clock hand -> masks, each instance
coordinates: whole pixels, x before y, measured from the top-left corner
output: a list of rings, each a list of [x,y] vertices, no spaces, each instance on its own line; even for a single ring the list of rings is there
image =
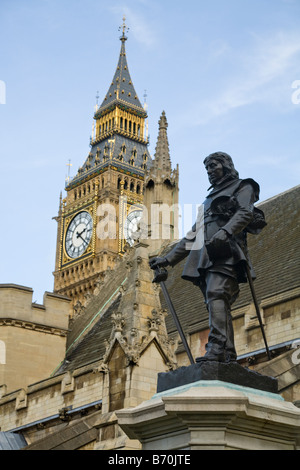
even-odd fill
[[[81,237],[82,239],[81,235],[83,235],[81,234],[85,232],[87,227],[85,227],[82,231],[81,233],[77,232],[76,233],[77,238]]]
[[[80,237],[83,241],[84,242],[88,245],[88,242],[81,236],[82,235],[77,233],[77,238]]]

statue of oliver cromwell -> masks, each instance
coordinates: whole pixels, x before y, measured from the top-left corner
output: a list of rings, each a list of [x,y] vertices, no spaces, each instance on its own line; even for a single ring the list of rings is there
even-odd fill
[[[209,314],[209,326],[210,330],[206,347],[206,354],[202,357],[196,358],[197,362],[206,361],[235,362],[237,357],[234,342],[234,335],[231,314],[231,306],[237,298],[239,293],[239,283],[247,282],[246,271],[246,262],[249,267],[252,279],[256,278],[249,257],[247,247],[247,233],[257,234],[266,225],[263,212],[253,206],[259,199],[259,185],[252,179],[240,179],[230,156],[223,152],[216,152],[205,158],[204,163],[210,184],[209,193],[205,201],[199,208],[196,222],[192,228],[180,242],[164,257],[158,257],[150,259],[150,267],[154,269],[167,266],[173,266],[187,257],[181,278],[192,282],[201,288]]]

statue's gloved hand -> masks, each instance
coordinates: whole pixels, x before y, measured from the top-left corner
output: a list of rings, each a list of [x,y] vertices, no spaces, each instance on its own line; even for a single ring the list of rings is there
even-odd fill
[[[205,243],[206,248],[210,259],[213,261],[230,257],[232,254],[230,242],[230,237],[224,229],[220,229],[209,241]]]
[[[210,240],[211,243],[217,246],[222,246],[223,244],[228,242],[228,233],[223,229],[221,229],[216,232]]]
[[[149,263],[151,269],[155,270],[156,268],[168,266],[169,264],[168,260],[164,257],[154,257],[156,258],[152,258]]]

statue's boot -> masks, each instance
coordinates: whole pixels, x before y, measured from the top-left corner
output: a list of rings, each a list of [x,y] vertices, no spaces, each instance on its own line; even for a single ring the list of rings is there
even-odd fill
[[[230,308],[228,308],[227,313],[227,338],[225,348],[225,361],[228,362],[236,362],[237,358],[236,349],[235,350],[234,339],[234,333]]]
[[[206,352],[205,356],[196,359],[196,362],[207,361],[213,361],[224,362],[234,360],[236,359],[236,355],[234,345],[233,330],[230,312],[230,308],[228,306],[226,301],[222,299],[213,300],[208,303],[210,333],[208,337],[208,342],[206,346]]]

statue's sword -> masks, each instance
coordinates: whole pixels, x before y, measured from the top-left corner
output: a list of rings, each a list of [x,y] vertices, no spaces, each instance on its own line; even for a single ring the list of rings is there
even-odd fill
[[[161,287],[165,300],[169,310],[170,311],[177,329],[191,364],[194,364],[194,360],[184,334],[179,320],[172,302],[168,292],[164,281],[167,279],[168,273],[166,269],[162,268],[155,268],[155,276],[153,280],[154,283],[159,283]]]
[[[269,360],[272,359],[270,351],[267,342],[263,324],[256,295],[254,288],[254,285],[250,270],[250,269],[247,262],[246,263],[246,273],[251,292],[253,300],[255,306],[256,314],[258,319],[266,349],[267,355]]]

